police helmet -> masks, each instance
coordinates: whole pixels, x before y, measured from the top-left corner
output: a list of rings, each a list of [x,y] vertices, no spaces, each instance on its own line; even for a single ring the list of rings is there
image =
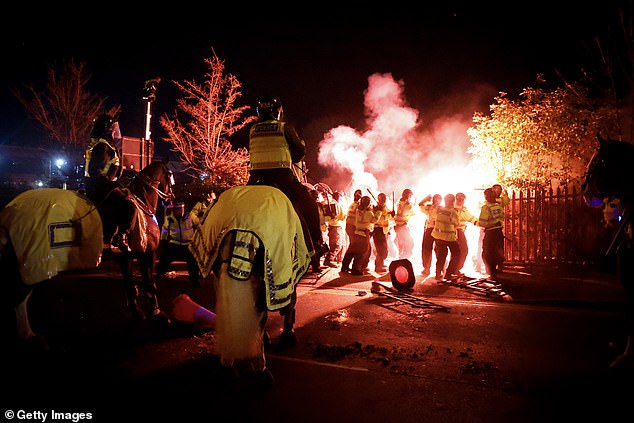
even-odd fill
[[[281,119],[282,113],[282,105],[277,99],[273,98],[263,98],[258,101],[256,108],[257,115],[260,119],[277,120]]]
[[[118,121],[118,114],[113,115],[106,113],[102,113],[93,119],[93,124],[90,135],[90,138],[97,139],[101,138],[112,141],[121,137]]]

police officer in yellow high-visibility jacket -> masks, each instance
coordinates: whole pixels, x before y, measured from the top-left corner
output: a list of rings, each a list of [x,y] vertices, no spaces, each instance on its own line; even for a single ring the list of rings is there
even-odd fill
[[[127,236],[136,214],[135,204],[128,198],[128,194],[117,180],[121,175],[123,169],[121,165],[116,144],[121,138],[117,115],[103,113],[94,118],[90,136],[90,142],[85,154],[85,188],[86,196],[95,204],[103,222],[104,243],[113,245],[123,251],[130,251],[127,240]]]
[[[411,200],[413,193],[409,188],[402,191],[401,199],[397,205],[396,214],[394,215],[396,242],[399,252],[399,259],[409,259],[413,253],[414,241],[410,229],[408,225],[410,220],[415,214]]]
[[[276,187],[285,193],[293,205],[304,227],[304,234],[309,251],[314,251],[312,266],[313,271],[319,270],[319,258],[328,251],[327,245],[323,242],[318,207],[306,186],[298,180],[293,170],[294,164],[302,161],[305,154],[305,144],[291,124],[281,120],[282,106],[276,99],[263,99],[258,102],[257,112],[259,119],[250,129],[249,136],[250,176],[247,185],[268,185]]]
[[[495,280],[496,275],[504,261],[504,236],[503,232],[504,214],[504,207],[502,202],[500,202],[495,190],[491,188],[487,188],[484,192],[485,202],[481,209],[478,221],[478,225],[485,229],[482,247],[482,258],[485,265],[486,271],[489,274],[491,279]]]
[[[455,198],[454,194],[447,194],[444,198],[444,206],[439,206],[436,213],[436,219],[432,235],[434,238],[434,249],[436,256],[436,269],[435,280],[442,280],[443,278],[450,279],[457,276],[457,271],[460,255],[460,249],[457,240],[457,228],[459,225],[458,211],[454,208]],[[446,269],[444,269],[448,253],[450,253],[451,257]]]
[[[363,195],[355,212],[355,230],[348,250],[353,256],[350,274],[355,275],[363,275],[368,265],[371,252],[371,248],[370,237],[374,230],[374,226],[380,217],[381,211],[371,208],[371,198]]]
[[[162,276],[168,271],[170,264],[174,261],[183,261],[187,263],[189,277],[193,286],[200,286],[199,279],[199,271],[197,261],[189,249],[189,244],[191,243],[193,235],[193,223],[191,217],[191,213],[185,213],[185,207],[184,203],[180,202],[174,205],[172,209],[172,213],[167,215],[163,224],[161,234],[161,245],[158,263],[156,267],[157,276]]]
[[[458,212],[459,218],[459,225],[457,229],[458,242],[460,250],[460,256],[458,266],[456,270],[458,274],[462,273],[461,271],[465,264],[469,249],[467,239],[465,233],[468,222],[477,226],[478,219],[468,209],[465,205],[466,195],[459,191],[455,196],[455,207]]]
[[[380,273],[384,273],[388,270],[384,262],[388,256],[388,246],[387,235],[390,231],[390,227],[394,219],[392,211],[386,206],[387,197],[385,193],[379,193],[377,197],[378,202],[374,207],[374,211],[378,213],[378,220],[374,226],[374,230],[372,234],[372,238],[375,248],[375,272]]]
[[[425,223],[423,236],[421,252],[423,268],[422,275],[427,278],[431,271],[432,255],[434,244],[434,239],[432,234],[436,219],[437,210],[442,201],[442,196],[439,194],[434,194],[433,196],[430,194],[423,199],[419,204],[420,211],[427,216]]]

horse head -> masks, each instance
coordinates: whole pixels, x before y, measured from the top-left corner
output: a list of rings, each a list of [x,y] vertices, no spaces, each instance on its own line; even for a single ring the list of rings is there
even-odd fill
[[[173,191],[174,179],[172,171],[168,167],[168,160],[155,161],[144,168],[136,175],[130,186],[131,191],[140,198],[144,199],[147,207],[154,213],[159,199],[166,204],[170,204],[175,197]]]
[[[610,139],[605,139],[598,135],[599,147],[589,162],[583,181],[582,190],[586,204],[592,207],[598,207],[603,205],[605,199],[611,200],[618,197],[624,203],[632,200],[634,180],[633,163],[634,165],[634,145],[626,142]]]

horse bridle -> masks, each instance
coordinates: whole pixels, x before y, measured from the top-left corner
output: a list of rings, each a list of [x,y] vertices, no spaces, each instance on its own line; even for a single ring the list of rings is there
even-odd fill
[[[174,179],[172,171],[168,170],[167,172],[169,176],[168,180],[166,193],[158,188],[158,185],[162,182],[158,179],[150,179],[150,177],[146,175],[138,175],[142,177],[141,180],[144,184],[156,192],[159,197],[164,201],[172,201],[175,197],[172,191],[172,187],[174,184]],[[153,184],[157,182],[156,186]]]

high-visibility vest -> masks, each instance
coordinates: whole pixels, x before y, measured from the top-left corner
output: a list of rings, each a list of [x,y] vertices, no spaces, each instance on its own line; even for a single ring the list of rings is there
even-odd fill
[[[249,145],[250,165],[252,170],[285,168],[292,168],[291,152],[287,141],[284,135],[284,122],[274,120],[256,123],[251,127]]]
[[[459,223],[458,212],[454,207],[438,207],[435,224],[432,233],[432,237],[449,242],[457,240],[457,233],[456,229]]]
[[[86,162],[85,163],[85,177],[96,176],[96,175],[89,175],[90,164],[93,149],[100,143],[104,143],[112,150],[114,154],[112,159],[105,164],[104,168],[100,169],[99,172],[102,176],[107,176],[110,170],[113,165],[117,167],[120,165],[120,160],[116,148],[111,145],[106,139],[102,138],[93,138],[90,143],[85,153]]]
[[[483,227],[487,230],[489,230],[503,227],[504,219],[505,216],[503,207],[500,203],[486,202],[482,207],[478,221],[478,225]]]
[[[377,205],[376,211],[381,212],[375,225],[375,227],[379,227],[383,228],[383,231],[386,235],[389,231],[390,221],[394,220],[391,215],[389,210],[386,205]]]
[[[163,226],[161,235],[161,239],[167,240],[171,243],[181,245],[185,245],[190,243],[193,236],[193,223],[189,214],[187,214],[179,219],[174,216],[167,217]]]
[[[342,227],[344,222],[347,217],[343,210],[340,203],[335,201],[330,205],[334,206],[335,212],[334,216],[325,217],[329,227]]]
[[[357,209],[355,215],[355,234],[364,236],[368,236],[374,229],[374,225],[378,219],[381,211],[374,211],[370,209],[363,210]]]
[[[458,212],[459,222],[457,229],[464,231],[466,228],[467,223],[477,224],[478,219],[464,206],[455,206],[455,208]]]
[[[355,226],[356,216],[356,211],[358,206],[358,202],[354,201],[350,204],[350,205],[348,209],[346,220],[346,226],[354,227]]]
[[[427,217],[425,224],[425,229],[433,229],[436,221],[437,210],[439,206],[438,204],[434,205],[435,204],[427,204],[419,207],[420,209]]]
[[[408,222],[415,214],[411,203],[403,200],[400,200],[397,206],[397,211],[394,217],[395,224],[398,226],[403,225],[408,223]]]

